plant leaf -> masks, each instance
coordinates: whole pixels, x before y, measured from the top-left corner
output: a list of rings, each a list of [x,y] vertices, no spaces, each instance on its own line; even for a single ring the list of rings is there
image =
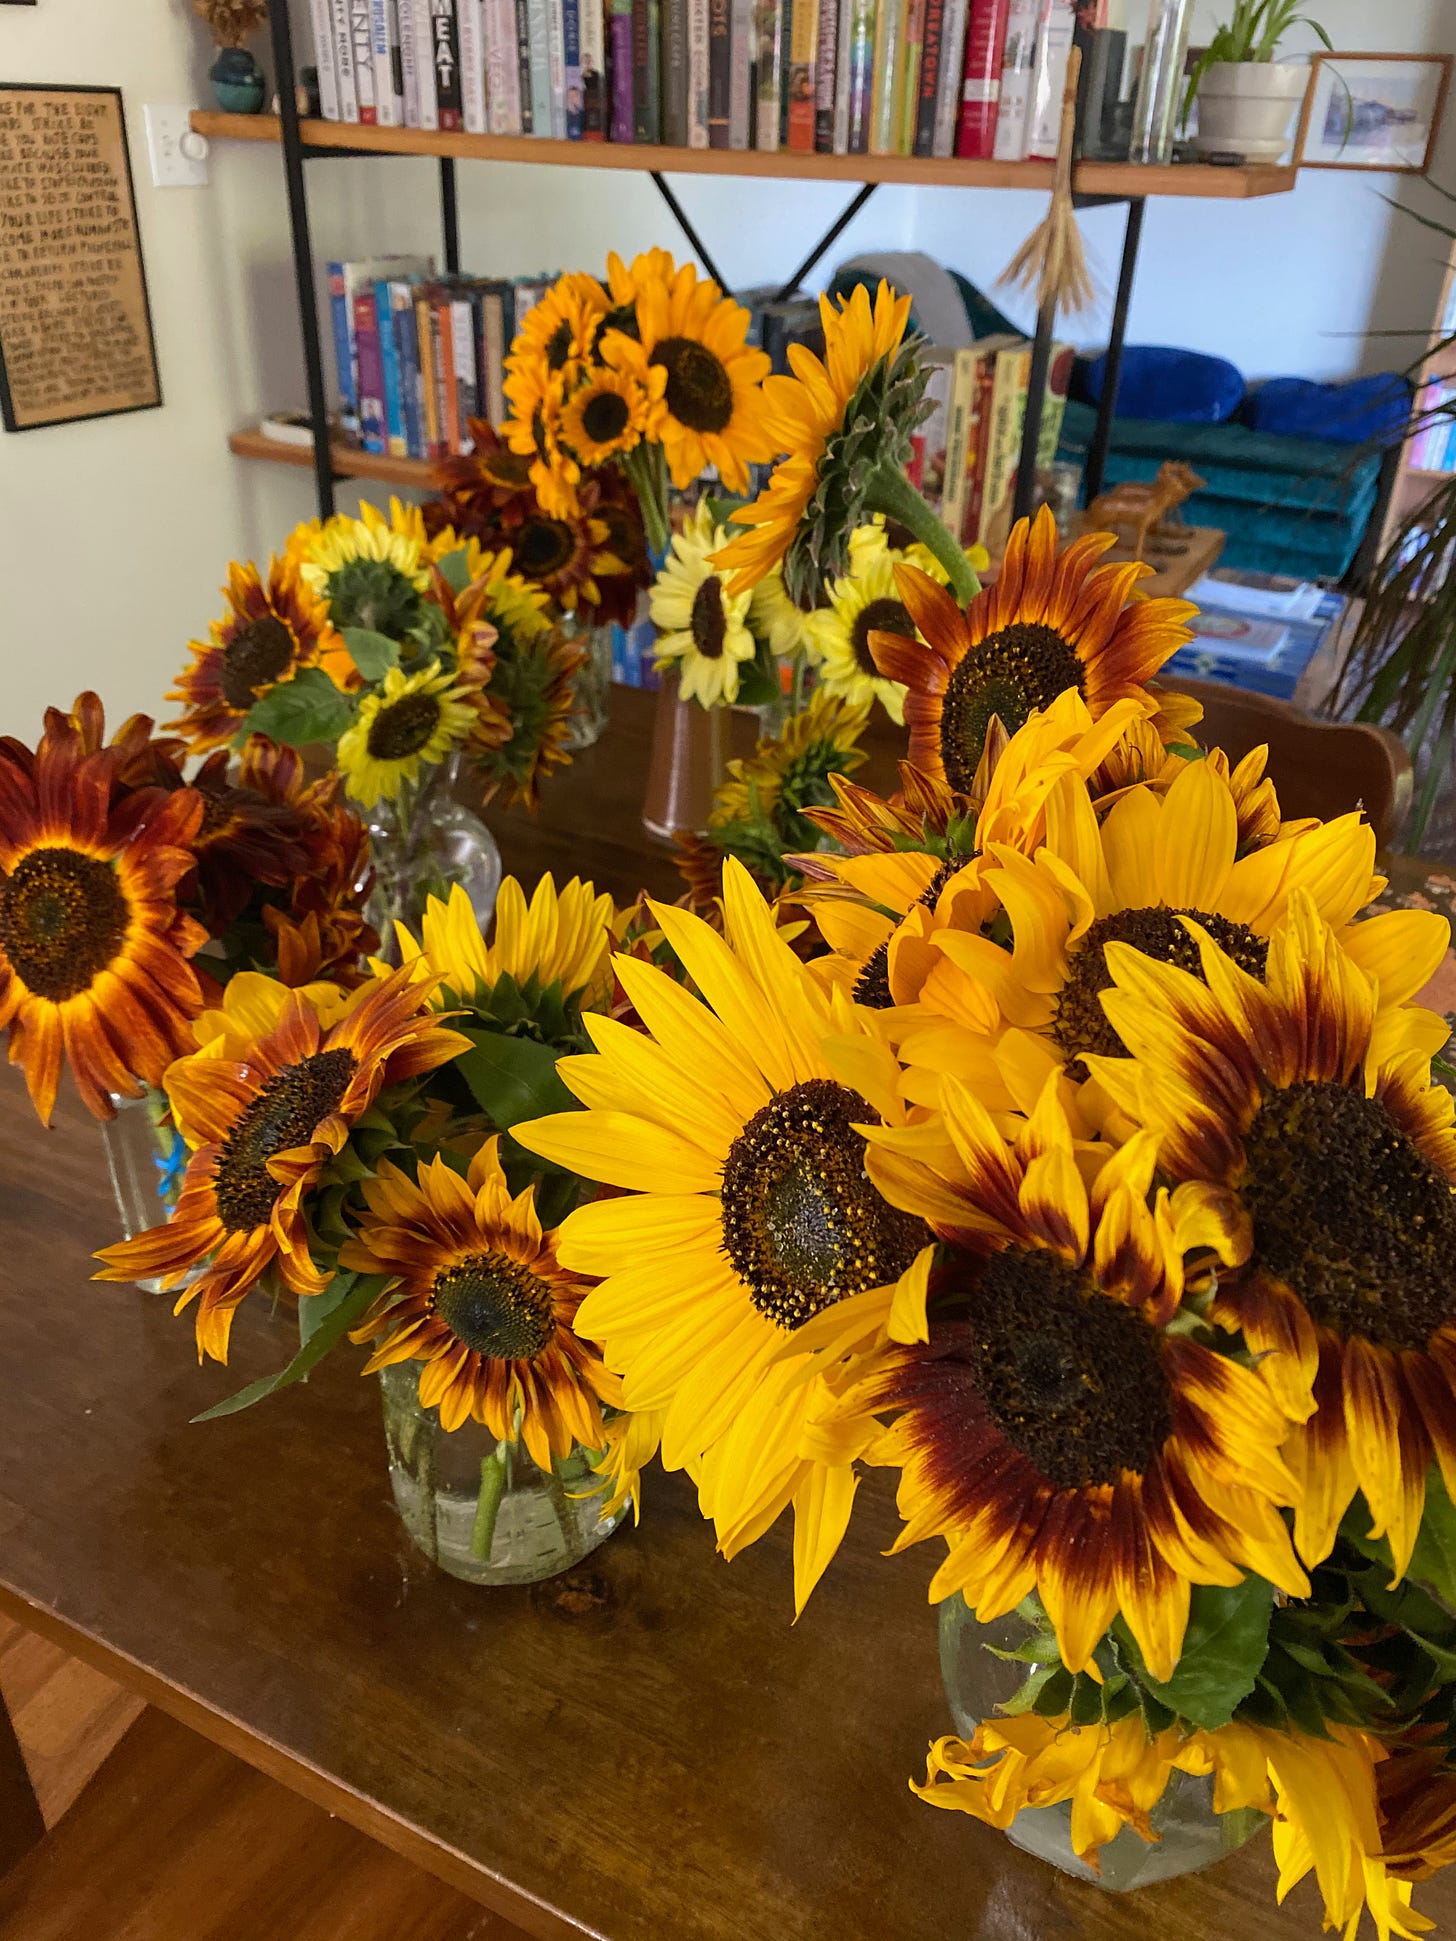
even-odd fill
[[[1439,1467],[1433,1463],[1427,1475],[1425,1509],[1405,1580],[1414,1583],[1436,1600],[1448,1617],[1456,1617],[1456,1508],[1446,1490]],[[1391,1551],[1385,1539],[1368,1536],[1364,1527],[1369,1514],[1363,1495],[1356,1498],[1341,1525],[1339,1534],[1385,1570],[1388,1580],[1395,1573]]]
[[[254,703],[243,726],[246,733],[262,733],[274,740],[298,747],[317,742],[334,743],[353,720],[354,704],[319,667],[303,667],[290,680],[272,688]]]
[[[556,1074],[557,1051],[530,1039],[471,1029],[463,1034],[471,1040],[474,1049],[459,1056],[453,1065],[467,1083],[475,1099],[497,1130],[504,1131],[524,1120],[578,1107],[578,1102]]]
[[[1274,1593],[1272,1584],[1252,1574],[1236,1587],[1194,1585],[1191,1593],[1190,1614],[1181,1656],[1171,1679],[1163,1683],[1148,1676],[1135,1642],[1120,1617],[1113,1628],[1142,1685],[1160,1702],[1198,1726],[1211,1731],[1230,1722],[1236,1707],[1253,1690],[1266,1654]]]
[[[343,628],[342,637],[357,668],[366,681],[381,680],[385,673],[399,664],[400,650],[398,643],[382,633],[367,628]]]
[[[325,1293],[307,1299],[326,1303],[339,1280],[347,1284],[325,1315],[312,1319],[309,1337],[285,1368],[272,1375],[260,1378],[229,1398],[193,1418],[194,1424],[212,1421],[244,1410],[284,1387],[306,1380],[314,1367],[336,1345],[389,1283],[389,1276],[336,1275]],[[300,1329],[305,1325],[300,1314]]]

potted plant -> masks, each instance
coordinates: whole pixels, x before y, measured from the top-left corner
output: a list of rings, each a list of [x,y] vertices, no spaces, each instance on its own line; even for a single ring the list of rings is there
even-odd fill
[[[266,92],[266,76],[245,44],[267,19],[267,0],[192,0],[193,10],[207,25],[219,52],[208,74],[220,109],[236,113],[257,113],[263,108]]]
[[[1184,117],[1196,97],[1198,121],[1194,145],[1201,154],[1237,154],[1251,161],[1277,162],[1287,149],[1291,126],[1308,88],[1310,69],[1305,62],[1278,61],[1275,57],[1283,38],[1297,25],[1306,25],[1327,50],[1333,45],[1321,24],[1298,11],[1300,0],[1237,0],[1231,19],[1218,28],[1209,47],[1198,57],[1189,80]]]

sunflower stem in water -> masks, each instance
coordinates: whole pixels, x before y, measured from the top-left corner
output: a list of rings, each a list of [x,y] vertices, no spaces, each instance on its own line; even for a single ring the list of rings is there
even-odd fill
[[[950,589],[965,606],[980,592],[980,583],[963,550],[915,487],[899,472],[886,467],[876,469],[870,476],[865,496],[866,509],[881,512],[906,527],[932,553],[947,573]]]
[[[660,447],[644,442],[622,456],[620,462],[637,496],[643,519],[649,551],[656,555],[665,553],[672,537],[667,505],[666,475],[661,463]]]
[[[490,1560],[500,1506],[508,1479],[509,1444],[502,1440],[491,1454],[484,1459],[481,1468],[481,1484],[471,1536],[471,1555],[477,1562],[486,1563]]]

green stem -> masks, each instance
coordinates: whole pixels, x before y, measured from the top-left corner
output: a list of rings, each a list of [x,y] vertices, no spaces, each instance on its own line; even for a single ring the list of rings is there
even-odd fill
[[[665,473],[662,469],[659,446],[643,443],[621,457],[621,465],[638,498],[649,548],[655,554],[664,554],[670,542],[671,533],[665,495]]]
[[[807,669],[807,658],[803,651],[795,651],[791,661],[791,684],[790,715],[795,716],[801,712],[805,704],[805,684]]]
[[[488,1563],[492,1551],[497,1520],[507,1480],[507,1460],[509,1445],[500,1441],[494,1451],[482,1461],[480,1490],[471,1536],[471,1557],[481,1563]]]
[[[980,583],[964,552],[922,496],[900,472],[878,467],[870,476],[865,501],[868,510],[881,512],[905,526],[935,557],[947,573],[950,588],[963,605],[974,599],[980,590]]]

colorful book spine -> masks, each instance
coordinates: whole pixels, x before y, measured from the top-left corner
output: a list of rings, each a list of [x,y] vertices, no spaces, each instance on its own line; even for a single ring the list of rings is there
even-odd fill
[[[960,117],[968,0],[945,0],[941,44],[940,71],[933,127],[931,153],[933,157],[945,159],[953,156]]]
[[[1002,67],[1008,40],[1009,0],[970,0],[966,30],[956,156],[968,159],[990,159],[999,152],[999,107],[1002,89]]]
[[[976,358],[974,394],[971,405],[965,461],[967,473],[961,530],[962,544],[979,543],[982,510],[985,494],[996,369],[996,352],[987,351]]]
[[[529,67],[533,134],[550,138],[553,133],[551,97],[550,36],[548,18],[548,0],[528,0]]]
[[[968,347],[956,350],[952,366],[948,402],[943,483],[940,516],[951,535],[959,535],[963,526],[967,467],[966,462],[971,406],[974,398],[976,357],[974,349]]]
[[[362,125],[378,125],[377,97],[371,25],[372,0],[347,0],[348,23],[355,90],[358,103],[358,119]]]
[[[379,338],[382,388],[385,449],[392,456],[407,456],[407,442],[404,424],[404,408],[395,332],[391,286],[388,280],[381,279],[375,283],[373,292],[375,319]]]
[[[395,87],[394,39],[397,35],[397,26],[391,19],[395,11],[390,0],[370,0],[369,27],[377,125],[387,127],[403,125],[402,104]]]
[[[374,289],[370,286],[356,292],[353,299],[354,351],[358,388],[359,438],[364,451],[382,455],[387,452],[387,426],[382,345]]]
[[[456,0],[460,58],[462,123],[467,132],[483,133],[487,132],[486,98],[486,73],[483,19],[480,0]]]
[[[814,151],[815,131],[816,67],[819,21],[819,0],[794,0],[791,22],[791,40],[786,81],[787,108],[786,117],[786,146],[791,152],[810,153]]]
[[[530,19],[531,0],[514,0],[516,38],[518,90],[520,98],[521,132],[526,135],[549,132],[536,125],[532,83]]]
[[[341,120],[337,65],[333,42],[332,8],[329,0],[310,0],[310,20],[316,67],[319,79],[320,111],[324,119],[336,121]]]
[[[835,107],[838,78],[838,49],[841,8],[838,0],[820,0],[817,49],[815,59],[814,115],[814,147],[817,153],[833,152]]]
[[[689,25],[687,0],[666,0],[662,12],[662,140],[667,146],[688,147],[689,85]]]
[[[902,16],[903,53],[897,90],[896,123],[896,147],[899,154],[907,156],[913,154],[917,116],[919,75],[923,51],[925,22],[928,0],[905,0]]]
[[[687,146],[704,150],[711,145],[710,126],[710,0],[688,0],[688,53]],[[752,0],[731,0],[729,119],[729,146],[746,146],[748,108],[747,91],[747,43],[739,63],[738,35],[741,12],[746,12],[748,24],[742,31],[750,33]],[[741,122],[744,139],[740,144],[734,141]],[[737,95],[741,78],[742,101]]]
[[[583,139],[588,142],[605,140],[608,121],[604,0],[580,0]]]
[[[1044,0],[1008,0],[993,152],[996,160],[1019,160],[1025,158],[1036,43]]]
[[[356,437],[358,428],[357,386],[353,360],[353,333],[346,264],[338,260],[328,263],[327,277],[336,364],[341,427],[347,439]]]
[[[430,0],[431,46],[439,129],[443,131],[459,131],[463,124],[459,31],[454,0]]]
[[[612,94],[611,138],[614,142],[630,144],[634,138],[635,111],[634,106],[632,0],[609,0],[610,66]]]
[[[565,138],[577,142],[584,140],[584,121],[582,87],[581,10],[582,0],[562,0],[565,77]]]
[[[945,0],[925,0],[922,46],[915,95],[915,110],[912,152],[917,156],[928,158],[933,154],[936,114],[939,101],[944,44]]]
[[[426,456],[420,412],[420,397],[418,340],[414,314],[414,285],[411,280],[400,279],[389,282],[389,311],[399,385],[404,438],[404,456],[420,459]]]
[[[418,74],[416,16],[413,0],[399,0],[398,11],[400,66],[404,126],[417,129],[421,127]]]
[[[1029,345],[998,352],[992,396],[984,494],[980,510],[979,542],[998,555],[1004,548],[1011,525],[1011,513],[1017,477],[1021,433],[1025,412],[1031,351]]]
[[[487,120],[490,133],[502,135],[521,134],[519,75],[513,0],[484,0],[483,21],[485,48]]]
[[[762,0],[756,9],[758,24],[757,53],[755,146],[759,151],[776,152],[781,144],[781,125],[784,55],[784,0]]]
[[[846,46],[848,68],[846,153],[868,153],[870,145],[874,80],[874,53],[877,36],[878,0],[850,0],[851,10],[850,32]],[[889,6],[893,0],[883,0]]]
[[[932,349],[924,354],[925,385],[924,398],[930,410],[911,436],[912,455],[905,474],[934,510],[940,506],[944,492],[950,395],[954,371],[955,352]]]
[[[832,152],[843,155],[849,151],[850,93],[853,29],[856,0],[839,0],[839,25],[836,64]]]
[[[1041,14],[1033,63],[1032,88],[1028,107],[1026,155],[1031,159],[1055,159],[1061,124],[1061,107],[1075,22],[1072,0],[1052,0]]]
[[[420,408],[424,433],[424,456],[431,461],[443,456],[439,435],[438,392],[436,382],[436,334],[434,320],[434,306],[429,285],[416,289],[414,300],[418,354],[421,372],[420,387]]]
[[[661,138],[660,99],[660,0],[632,0],[632,42],[634,110],[633,139],[640,144],[657,144]]]
[[[898,120],[904,59],[904,0],[880,0],[876,21],[869,149],[872,154],[897,155],[899,148],[899,127]]]
[[[354,73],[353,39],[350,11],[351,0],[330,0],[334,65],[338,82],[340,105],[340,119],[354,124],[359,122],[358,96]]]
[[[452,301],[448,294],[437,290],[431,305],[435,357],[437,412],[442,456],[455,453],[458,443],[458,413],[459,397],[456,373]]]
[[[551,120],[550,133],[557,140],[566,140],[565,60],[564,0],[546,0],[548,75]]]
[[[422,130],[433,131],[439,129],[438,103],[433,52],[434,34],[431,0],[400,0],[401,5],[412,12],[414,24],[413,34],[419,126]]]

